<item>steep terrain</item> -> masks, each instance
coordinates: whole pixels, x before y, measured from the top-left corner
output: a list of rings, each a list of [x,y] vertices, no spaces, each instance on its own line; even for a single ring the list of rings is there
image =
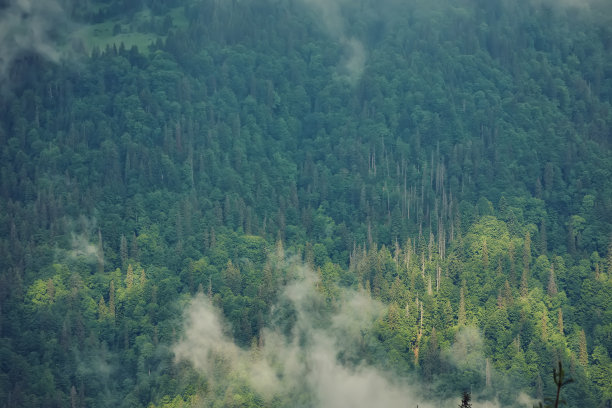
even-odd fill
[[[320,1],[297,0],[103,1],[48,2],[45,7],[4,1],[0,22],[19,15],[19,24],[4,25],[0,69],[0,407],[121,406],[342,406],[343,379],[381,384],[369,394],[388,404],[458,404],[462,391],[471,391],[475,404],[530,406],[555,392],[551,371],[561,360],[575,382],[562,390],[569,406],[607,407],[612,399],[612,13],[605,2],[489,1]],[[266,361],[272,345],[301,361],[298,372],[310,381],[300,385],[287,363],[271,362],[275,387],[261,388],[248,373],[262,367],[243,361]],[[311,356],[326,356],[338,381],[338,395],[323,390],[312,374],[320,362]],[[184,352],[221,343],[233,357],[219,357],[212,365]],[[203,333],[191,329],[210,313],[210,326]],[[192,340],[216,332],[224,334],[202,343]],[[351,315],[357,310],[367,314],[364,320]]]

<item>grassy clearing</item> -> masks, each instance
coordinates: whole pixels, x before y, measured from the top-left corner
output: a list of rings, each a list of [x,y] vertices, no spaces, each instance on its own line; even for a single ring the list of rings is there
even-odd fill
[[[180,29],[186,29],[188,26],[188,21],[185,14],[185,10],[184,7],[179,7],[172,9],[169,13],[169,14],[172,18],[173,24],[174,27]]]
[[[103,51],[107,46],[114,46],[119,47],[122,42],[127,50],[136,45],[141,53],[147,53],[150,45],[160,39],[165,39],[165,37],[152,32],[148,32],[142,27],[147,27],[149,22],[153,19],[157,19],[164,20],[163,16],[153,17],[150,10],[144,10],[137,13],[130,19],[111,20],[101,23],[83,27],[75,35],[81,39],[86,50],[89,54],[96,47]],[[179,7],[171,10],[168,14],[172,19],[172,28],[177,29],[182,29],[186,28],[188,24],[183,7]]]

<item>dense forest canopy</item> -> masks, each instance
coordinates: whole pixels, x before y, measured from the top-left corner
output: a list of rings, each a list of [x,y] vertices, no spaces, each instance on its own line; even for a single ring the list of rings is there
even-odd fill
[[[568,407],[609,407],[612,400],[612,8],[607,1],[489,0],[232,0],[49,0],[38,2],[0,0],[0,407],[112,407],[458,406],[464,391],[470,391],[473,406],[532,406],[557,392],[551,373],[560,360],[574,382],[562,389]]]

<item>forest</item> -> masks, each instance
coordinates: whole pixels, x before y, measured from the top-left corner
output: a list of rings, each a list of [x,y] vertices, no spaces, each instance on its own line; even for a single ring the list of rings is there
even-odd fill
[[[612,406],[612,5],[604,0],[67,0],[0,0],[0,407],[132,407],[139,408],[218,407],[458,407],[467,394],[473,407],[534,407],[555,397],[558,366],[573,380],[560,391],[567,408]]]

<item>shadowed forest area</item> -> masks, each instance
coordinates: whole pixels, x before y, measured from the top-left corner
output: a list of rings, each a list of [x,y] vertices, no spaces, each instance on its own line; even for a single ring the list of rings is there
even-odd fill
[[[569,407],[611,407],[612,391],[612,8],[606,1],[490,0],[335,0],[51,0],[35,4],[13,0],[0,0],[0,403],[0,407],[273,407],[460,406],[464,390],[470,391],[472,407],[532,407],[558,390],[551,373],[561,363],[572,382],[561,392]]]

